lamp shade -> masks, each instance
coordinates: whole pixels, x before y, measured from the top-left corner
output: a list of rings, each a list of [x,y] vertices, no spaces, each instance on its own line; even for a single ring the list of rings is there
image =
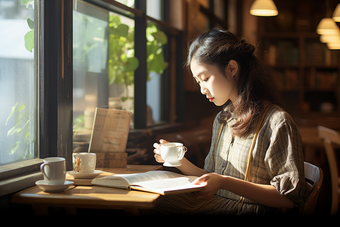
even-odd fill
[[[333,20],[337,22],[340,22],[340,2],[335,9],[333,15]]]
[[[255,0],[250,9],[250,14],[256,16],[276,16],[278,15],[278,11],[276,6],[274,2],[271,0]]]
[[[339,30],[338,26],[337,26],[332,18],[323,18],[319,23],[317,27],[317,33],[321,35],[328,34],[335,34],[339,32]]]
[[[327,47],[332,50],[336,50],[340,49],[340,42],[329,42],[328,44],[327,42]]]
[[[340,37],[338,36],[322,35],[320,37],[320,42],[325,43],[339,41],[340,43]]]
[[[333,42],[340,42],[340,29],[339,32],[335,34],[328,34],[324,35],[326,34],[320,36],[320,42],[324,43]]]

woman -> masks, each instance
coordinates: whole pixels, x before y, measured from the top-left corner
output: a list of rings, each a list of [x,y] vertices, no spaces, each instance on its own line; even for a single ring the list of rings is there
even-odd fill
[[[184,213],[225,214],[266,214],[275,213],[284,208],[302,207],[309,196],[310,189],[304,178],[304,162],[301,138],[297,128],[291,117],[282,109],[278,105],[278,92],[270,70],[260,63],[254,55],[255,48],[243,39],[239,40],[231,32],[213,29],[201,35],[190,44],[187,62],[194,78],[200,86],[201,93],[206,96],[208,100],[218,106],[222,106],[222,110],[216,117],[213,124],[213,133],[210,151],[205,160],[204,169],[197,167],[185,158],[181,159],[181,166],[177,167],[182,173],[200,177],[193,183],[206,185],[203,189],[196,193],[166,196],[157,209],[165,213],[174,212]],[[154,143],[155,160],[160,163],[164,162],[160,155],[160,144]],[[256,129],[263,116],[253,149],[250,149]],[[248,163],[248,156],[251,151],[249,178],[245,181]],[[166,143],[164,139],[159,143]],[[267,114],[263,113],[268,108]]]

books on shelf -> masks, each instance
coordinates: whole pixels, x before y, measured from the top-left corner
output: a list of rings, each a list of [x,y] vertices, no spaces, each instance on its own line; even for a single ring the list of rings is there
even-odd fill
[[[264,59],[266,63],[273,66],[277,64],[298,64],[300,56],[299,55],[299,49],[295,46],[293,42],[285,41],[279,41],[276,45],[272,44],[269,44],[265,53]]]
[[[277,75],[277,82],[279,89],[286,90],[294,90],[298,88],[298,70],[296,69],[286,69],[281,72],[281,73]]]
[[[338,55],[339,55],[337,51],[332,51],[327,47],[325,43],[315,42],[317,43],[306,43],[305,46],[305,63],[312,66],[316,65],[325,66],[337,66],[339,61]]]
[[[305,49],[306,63],[311,64],[318,64],[320,65],[325,64],[325,44],[321,43],[306,43],[305,45]]]
[[[338,73],[337,71],[314,71],[314,73],[311,73],[305,76],[307,77],[306,81],[308,83],[304,84],[308,87],[306,88],[317,89],[333,89],[337,87]]]
[[[299,50],[296,46],[294,39],[282,39],[284,40],[265,41],[266,51],[264,57],[265,62],[270,65],[275,67],[280,73],[277,77],[277,82],[280,89],[284,91],[298,91],[299,89],[300,83],[302,83],[306,89],[333,90],[338,86],[338,76],[339,72],[338,67],[339,53],[328,49],[324,43],[315,42],[311,39],[305,42],[304,49],[304,59],[300,63]]]
[[[269,41],[265,41],[265,46],[264,60],[267,64],[272,66],[281,65],[296,65],[300,63],[300,51],[295,42],[287,40],[281,40],[272,43]],[[303,64],[315,66],[315,65],[324,66],[337,66],[339,62],[339,52],[335,51],[332,51],[327,48],[326,44],[318,42],[309,42],[311,41],[305,43],[304,54],[305,58]]]
[[[285,41],[281,41],[279,42],[278,43],[278,61],[279,63],[288,64],[298,64],[299,62],[299,49],[292,43],[294,42]]]
[[[189,192],[198,191],[205,186],[203,185],[195,185],[191,183],[199,177],[193,176],[188,176],[168,171],[149,171],[144,173],[122,174],[117,174],[93,179],[91,183],[95,185],[111,187],[119,188],[124,189],[132,189],[145,191],[164,195],[167,194],[188,193]]]
[[[284,88],[289,89],[297,89],[298,85],[298,70],[296,69],[286,69],[284,72],[283,82]]]

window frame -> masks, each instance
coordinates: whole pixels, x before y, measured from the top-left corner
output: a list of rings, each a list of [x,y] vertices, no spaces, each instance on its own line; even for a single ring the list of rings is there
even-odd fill
[[[73,23],[69,23],[73,18],[73,1],[63,0],[51,1],[47,0],[43,0],[42,3],[44,10],[41,26],[44,32],[39,36],[40,42],[40,52],[43,56],[40,57],[39,70],[40,74],[39,83],[40,90],[39,103],[40,115],[39,136],[40,158],[44,158],[49,156],[66,157],[66,169],[70,170],[72,166],[73,138],[73,82],[73,45],[72,41],[73,33]]]
[[[35,0],[34,7],[38,9],[39,19],[35,18],[39,29],[37,33],[38,39],[35,39],[35,46],[34,50],[37,57],[36,63],[38,68],[37,77],[38,75],[37,116],[37,122],[36,126],[37,136],[36,142],[38,146],[38,156],[37,158],[0,166],[0,196],[12,193],[30,186],[33,186],[36,180],[44,179],[39,169],[44,157],[55,156],[66,157],[66,167],[69,171],[72,167],[71,159],[73,150],[72,131],[72,114],[73,108],[72,81],[73,77],[72,70],[72,24],[67,21],[72,21],[73,5],[73,1],[65,0],[57,0],[53,1],[45,0]]]

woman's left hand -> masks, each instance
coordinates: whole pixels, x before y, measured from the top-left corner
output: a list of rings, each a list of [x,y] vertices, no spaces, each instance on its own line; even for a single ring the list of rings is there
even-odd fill
[[[221,188],[223,178],[221,175],[214,173],[207,173],[209,174],[204,174],[204,175],[196,179],[193,183],[193,184],[200,185],[204,185],[206,186],[199,191],[195,193],[194,194],[195,198],[202,200],[207,200],[213,197],[217,191]]]

